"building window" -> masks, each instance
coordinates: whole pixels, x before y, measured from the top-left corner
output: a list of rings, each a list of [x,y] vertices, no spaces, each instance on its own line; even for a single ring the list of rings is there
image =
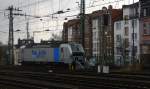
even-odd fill
[[[80,31],[78,30],[77,29],[76,34],[80,35]]]
[[[125,15],[124,18],[124,20],[128,20],[129,19],[128,15]]]
[[[116,41],[119,42],[121,41],[121,35],[116,35]]]
[[[150,46],[142,46],[142,54],[149,54],[150,52]]]
[[[132,33],[132,40],[134,35],[134,40],[137,40],[137,33]]]
[[[137,20],[134,20],[134,27],[137,27]]]
[[[144,35],[150,35],[150,23],[144,23],[143,26],[144,31],[143,32]]]
[[[68,28],[68,41],[72,41],[72,37],[73,39],[72,34],[72,27]]]
[[[97,32],[93,32],[93,41],[98,41],[96,40],[97,38]]]
[[[120,55],[122,54],[122,48],[120,47],[121,48],[117,48],[117,54]]]
[[[127,27],[125,27],[125,36],[128,36],[129,34],[129,28]]]
[[[124,41],[125,45],[125,48],[128,48],[129,46],[129,39],[125,39],[125,43]]]
[[[117,22],[116,25],[116,29],[119,30],[121,29],[121,22]]]
[[[134,46],[134,51],[136,55],[137,52],[137,46]]]
[[[125,24],[129,24],[128,23],[129,16],[127,15],[124,16]]]
[[[138,16],[139,14],[139,8],[136,8],[136,10],[135,15]]]
[[[72,28],[71,26],[68,30],[68,35],[72,35]]]
[[[146,14],[147,10],[145,9],[143,11],[143,15],[146,16],[147,12]]]
[[[72,29],[72,35],[75,35],[77,31],[78,30]]]
[[[122,60],[121,56],[117,56],[117,65],[121,65],[122,64]]]

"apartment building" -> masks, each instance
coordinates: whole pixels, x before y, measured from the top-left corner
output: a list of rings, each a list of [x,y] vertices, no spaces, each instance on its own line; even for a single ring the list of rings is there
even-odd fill
[[[134,62],[139,62],[140,60],[140,43],[139,45],[140,41],[140,27],[139,10],[140,12],[139,7],[139,3],[135,3],[135,4],[128,5],[124,5],[122,9],[123,9],[123,19],[119,21],[116,21],[114,24],[114,59],[115,59],[114,61],[116,65],[121,66],[125,64],[132,64]]]
[[[141,39],[140,38],[141,53],[141,61],[145,66],[149,66],[150,62],[150,8],[149,4],[150,6],[150,1],[148,0],[140,0],[139,3],[140,1],[140,5],[141,11],[140,9],[141,12],[140,17],[141,15],[140,19],[141,21],[140,26],[141,32],[140,30],[141,35],[140,33]]]
[[[93,58],[94,56],[97,60],[98,64],[104,64],[109,65],[113,64],[114,56],[114,50],[113,52],[114,48],[114,22],[121,18],[122,16],[122,10],[120,9],[112,9],[114,8],[110,5],[108,8],[104,7],[101,9],[103,10],[95,11],[91,14],[92,16],[92,50],[93,54],[92,52]]]

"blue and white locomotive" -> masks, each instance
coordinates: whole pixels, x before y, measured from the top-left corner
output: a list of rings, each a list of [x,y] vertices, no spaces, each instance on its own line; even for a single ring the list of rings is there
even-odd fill
[[[32,64],[48,64],[46,65],[54,64],[58,65],[61,64],[68,65],[72,65],[76,67],[77,68],[84,68],[85,60],[85,53],[82,46],[80,44],[74,43],[63,43],[56,46],[57,45],[49,46],[41,45],[33,47],[26,47],[21,50],[21,61],[22,65],[30,64],[34,65]]]

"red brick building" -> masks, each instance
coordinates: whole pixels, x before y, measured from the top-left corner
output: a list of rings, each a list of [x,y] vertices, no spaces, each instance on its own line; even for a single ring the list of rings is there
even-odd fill
[[[74,42],[82,44],[82,38],[80,28],[80,19],[72,19],[74,20],[69,20],[69,21],[64,23],[63,28],[63,36],[62,34],[63,38],[63,41],[68,42]],[[86,15],[85,23],[84,38],[84,45],[85,43],[84,48],[86,55],[87,59],[89,59],[92,55],[92,34],[91,21],[91,17],[90,15]]]
[[[140,42],[141,48],[141,57],[142,63],[143,61],[145,65],[148,63],[150,63],[150,17],[145,17],[141,18],[141,44]]]
[[[77,19],[72,19],[74,20],[69,20],[69,21],[64,23],[63,28],[63,40],[67,42],[72,42],[73,41],[74,42],[81,43],[80,28],[79,30],[80,26],[79,28],[80,22],[79,21],[81,20]]]
[[[141,32],[140,41],[141,54],[140,58],[141,56],[141,61],[144,65],[145,66],[150,66],[149,63],[150,65],[150,6],[149,8],[150,3],[149,0],[139,0],[140,2],[141,9],[140,12],[141,10],[140,15],[141,17],[140,18],[141,22],[140,20],[140,32],[141,30],[140,34]]]

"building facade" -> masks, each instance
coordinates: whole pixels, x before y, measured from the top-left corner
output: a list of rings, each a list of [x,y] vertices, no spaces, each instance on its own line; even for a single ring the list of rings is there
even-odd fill
[[[144,18],[142,17],[146,17],[150,16],[150,9],[149,4],[150,6],[150,1],[148,0],[139,0],[140,14],[141,17]]]
[[[140,63],[149,64],[150,62],[150,11],[150,4],[149,0],[139,0],[139,2],[129,5],[123,5],[122,9],[113,9],[111,5],[107,8],[103,6],[102,10],[95,11],[86,17],[85,26],[85,30],[84,34],[85,36],[84,41],[85,39],[85,44],[86,56],[96,58],[98,64],[114,64],[114,63],[119,66],[121,66],[127,64]],[[81,41],[82,37],[80,29],[80,20],[78,19],[74,19],[64,23],[63,36],[63,40],[66,41],[71,41],[79,43],[83,42]]]
[[[114,60],[116,65],[120,66],[126,64],[133,64],[131,63],[135,60],[136,61],[141,61],[139,60],[140,58],[140,43],[139,45],[140,40],[140,36],[139,33],[140,35],[139,22],[140,22],[139,19],[134,19],[134,28],[133,27],[133,20],[128,20],[127,22],[125,21],[119,21],[115,22],[114,27],[115,31],[114,29],[114,54],[115,54],[114,56],[115,60]],[[134,59],[133,61],[133,57],[134,55]],[[134,31],[132,30],[134,29]],[[134,41],[134,45],[133,43]]]
[[[80,22],[79,21],[81,20],[77,19],[72,19],[74,20],[69,20],[68,22],[64,23],[63,36],[64,34],[63,38],[64,36],[63,40],[67,42],[72,42],[73,41],[74,42],[81,43],[82,39],[81,41],[80,27]]]
[[[140,35],[140,24],[139,13],[140,9],[139,7],[139,3],[135,3],[135,4],[128,5],[124,5],[122,9],[123,9],[123,19],[119,21],[116,21],[114,25],[114,57],[115,61],[114,59],[116,65],[120,66],[126,64],[130,64],[140,62],[140,38],[141,40]]]
[[[140,9],[141,12],[140,17],[141,15],[140,19],[141,21],[140,25],[141,33],[140,31],[141,35],[140,33],[141,38],[140,42],[141,50],[141,61],[145,66],[149,66],[150,62],[150,8],[149,4],[150,6],[150,1],[148,0],[140,0],[140,5],[141,11]]]
[[[144,17],[142,18],[141,19],[141,29],[140,27],[141,31],[141,39],[140,43],[141,49],[141,57],[142,63],[146,64],[144,65],[149,65],[150,61],[150,17]]]
[[[96,11],[92,13],[92,35],[93,33],[92,40],[92,44],[93,48],[92,46],[93,51],[92,55],[97,59],[98,64],[111,64],[109,65],[113,64],[114,56],[114,40],[113,42],[114,38],[114,22],[122,17],[122,10],[120,9],[113,9],[111,5],[108,8],[108,9],[105,7],[102,8],[102,10]]]

